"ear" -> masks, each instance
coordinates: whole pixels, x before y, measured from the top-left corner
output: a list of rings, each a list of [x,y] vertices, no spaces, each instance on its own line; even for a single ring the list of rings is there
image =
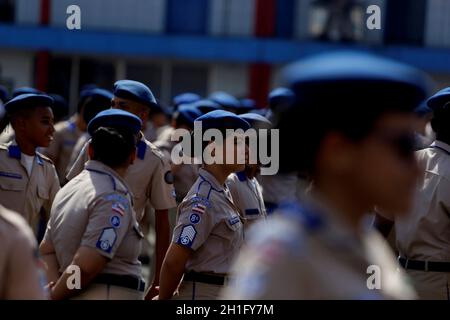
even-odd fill
[[[144,125],[148,122],[149,118],[150,110],[149,111],[148,107],[146,107],[142,109],[139,116],[140,116],[141,120]]]
[[[91,143],[89,143],[88,146],[88,155],[89,159],[93,160],[92,159],[94,158],[94,151],[93,147]]]

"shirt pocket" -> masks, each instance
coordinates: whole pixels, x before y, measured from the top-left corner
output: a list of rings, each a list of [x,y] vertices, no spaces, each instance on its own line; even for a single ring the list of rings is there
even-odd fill
[[[0,179],[0,188],[2,191],[23,192],[25,191],[27,182],[23,178],[15,177],[7,177],[1,176]]]

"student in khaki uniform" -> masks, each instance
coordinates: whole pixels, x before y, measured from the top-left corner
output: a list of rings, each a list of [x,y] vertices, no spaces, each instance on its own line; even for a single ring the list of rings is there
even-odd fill
[[[234,162],[229,164],[224,161],[210,164],[212,159],[204,159],[205,163],[200,170],[198,179],[178,208],[178,217],[171,244],[165,258],[161,272],[159,299],[171,299],[182,277],[184,276],[179,288],[179,299],[199,300],[206,299],[217,299],[221,288],[226,283],[231,261],[240,248],[243,240],[243,227],[238,209],[234,204],[230,193],[225,183],[226,178],[233,172],[243,171],[244,163],[239,165],[236,159],[238,152],[245,152],[245,145],[242,137],[242,148],[234,145]],[[211,112],[195,120],[202,122],[203,131],[213,128],[218,129],[225,138],[222,145],[219,141],[205,143],[202,149],[213,149],[214,155],[218,156],[221,151],[224,155],[233,151],[226,148],[228,139],[233,139],[235,144],[238,138],[233,135],[225,136],[225,129],[240,129],[247,130],[250,124],[232,113],[220,110]]]
[[[56,172],[51,160],[35,151],[39,147],[47,147],[51,141],[54,132],[52,111],[50,107],[54,100],[49,96],[37,94],[24,94],[10,100],[5,106],[7,113],[7,119],[4,123],[10,122],[15,131],[15,140],[0,146],[0,204],[11,210],[15,211],[22,215],[37,235],[39,222],[42,219],[46,221],[54,198],[60,187]],[[43,212],[47,217],[42,217]]]
[[[298,191],[297,187],[305,185],[300,183],[297,173],[283,173],[280,172],[275,175],[261,175],[258,180],[262,186],[265,205],[268,215],[272,214],[277,208],[281,204],[286,201],[291,201],[295,199]],[[281,87],[273,90],[269,93],[268,101],[271,112],[269,118],[269,120],[276,124],[278,113],[290,107],[294,100],[295,96],[292,90],[288,88]]]
[[[436,133],[436,140],[427,148],[416,153],[419,161],[426,170],[419,186],[412,213],[404,217],[394,217],[396,243],[399,253],[399,261],[410,277],[421,299],[439,299],[450,300],[450,173],[450,87],[438,92],[428,100],[428,106],[434,110],[434,117],[431,122],[433,129]]]
[[[159,279],[159,271],[170,241],[170,229],[168,215],[168,209],[174,208],[176,204],[173,194],[173,178],[169,164],[159,149],[145,139],[141,132],[137,148],[137,157],[134,163],[128,170],[125,176],[125,180],[132,190],[134,197],[134,208],[139,222],[143,219],[148,201],[155,210],[156,251],[155,268],[155,278],[148,293],[149,299],[157,294],[156,289]],[[113,108],[128,111],[138,116],[143,123],[147,123],[149,111],[157,102],[149,88],[142,83],[130,80],[120,80],[115,83],[112,104]],[[81,172],[84,164],[88,160],[87,151],[87,143],[66,178],[71,179]],[[148,243],[144,242],[143,254],[149,251]],[[144,230],[146,226],[141,225]]]
[[[73,150],[78,140],[85,131],[87,125],[82,116],[85,103],[90,95],[90,90],[85,90],[80,93],[80,100],[77,109],[77,113],[71,116],[68,120],[59,122],[55,126],[54,138],[49,147],[43,151],[54,163],[58,174],[61,185],[65,182],[65,177]]]
[[[37,255],[37,246],[35,238],[27,223],[21,216],[14,212],[7,209],[0,205],[0,241],[2,249],[0,251],[0,300],[23,300],[45,299],[47,298],[42,286],[42,278],[39,271],[40,270],[39,261]]]
[[[51,289],[50,294],[52,299],[66,299],[77,296],[78,299],[143,299],[145,284],[141,277],[141,265],[138,259],[143,237],[132,204],[132,195],[128,186],[124,180],[124,176],[127,169],[135,159],[137,138],[142,124],[139,118],[121,110],[107,110],[98,114],[88,125],[88,131],[93,138],[89,148],[90,160],[85,165],[85,170],[63,187],[56,197],[44,239],[40,246],[40,251],[46,266]],[[81,288],[71,288],[66,284],[70,282],[69,277],[74,274],[73,267],[79,267]]]
[[[82,91],[80,97],[79,110],[81,110],[82,123],[81,126],[86,125],[100,112],[104,110],[109,109],[111,104],[111,100],[113,96],[111,92],[107,90],[98,88],[93,88]],[[86,131],[80,135],[74,146],[71,154],[70,159],[65,170],[65,175],[70,170],[80,154],[83,147],[88,140],[89,140],[90,136]],[[83,168],[84,162],[80,168],[80,173]]]
[[[280,169],[288,171],[305,171],[313,181],[311,191],[303,199],[285,204],[265,223],[253,229],[233,269],[234,282],[224,293],[224,298],[235,299],[409,299],[416,297],[414,291],[405,280],[387,244],[377,232],[364,227],[364,216],[375,207],[385,211],[406,214],[411,206],[420,170],[414,156],[415,141],[414,136],[415,119],[414,110],[425,98],[428,90],[427,77],[421,72],[411,67],[379,57],[357,52],[335,52],[312,57],[288,67],[284,74],[296,95],[296,102],[291,108],[280,114],[279,122],[274,126],[280,130]],[[293,156],[292,145],[293,138],[299,157]]]
[[[265,219],[267,215],[264,203],[261,186],[256,177],[260,171],[260,167],[257,148],[253,149],[257,163],[247,163],[244,171],[233,173],[228,177],[226,183],[231,193],[234,202],[240,210],[241,214],[244,218],[244,226],[246,231],[255,222],[261,219]],[[253,129],[257,130],[262,129],[269,129],[271,126],[271,122],[263,116],[255,113],[240,114],[240,117],[249,122]],[[259,146],[258,137],[254,142]],[[249,150],[252,151],[252,147],[257,147],[255,146],[249,145]]]
[[[182,163],[180,164],[175,164],[171,162],[171,168],[174,179],[174,185],[177,203],[181,202],[197,179],[198,175],[199,165]],[[172,127],[176,130],[183,129],[192,132],[194,128],[194,120],[203,114],[194,106],[185,104],[186,105],[180,105],[173,115],[172,120]],[[173,149],[179,142],[172,136],[169,141],[156,141],[155,144],[164,154],[167,159],[171,159],[171,154]]]

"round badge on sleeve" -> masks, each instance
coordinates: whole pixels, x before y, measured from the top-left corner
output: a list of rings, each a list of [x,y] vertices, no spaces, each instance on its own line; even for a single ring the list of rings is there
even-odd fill
[[[174,177],[171,171],[167,171],[164,176],[164,179],[167,184],[173,184],[174,182]]]

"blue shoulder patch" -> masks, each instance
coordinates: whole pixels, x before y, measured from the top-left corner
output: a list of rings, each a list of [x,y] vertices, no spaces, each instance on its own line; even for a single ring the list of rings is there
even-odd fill
[[[282,214],[293,217],[297,220],[304,226],[306,230],[313,231],[320,229],[324,224],[322,217],[317,212],[312,209],[302,205],[296,202],[287,202],[279,205],[279,210]]]
[[[237,172],[236,175],[238,177],[239,181],[243,182],[247,180],[247,175],[246,177],[245,171],[240,171],[242,172]]]
[[[113,247],[117,239],[117,235],[115,230],[111,227],[109,228],[104,228],[96,244],[96,247],[101,250],[107,253],[111,253]]]
[[[20,160],[21,158],[21,151],[19,146],[15,145],[10,145],[8,148],[8,153],[9,157],[14,158]]]
[[[191,248],[197,233],[197,232],[194,226],[192,225],[187,225],[185,226],[184,226],[180,235],[178,239],[177,243],[187,247]]]

